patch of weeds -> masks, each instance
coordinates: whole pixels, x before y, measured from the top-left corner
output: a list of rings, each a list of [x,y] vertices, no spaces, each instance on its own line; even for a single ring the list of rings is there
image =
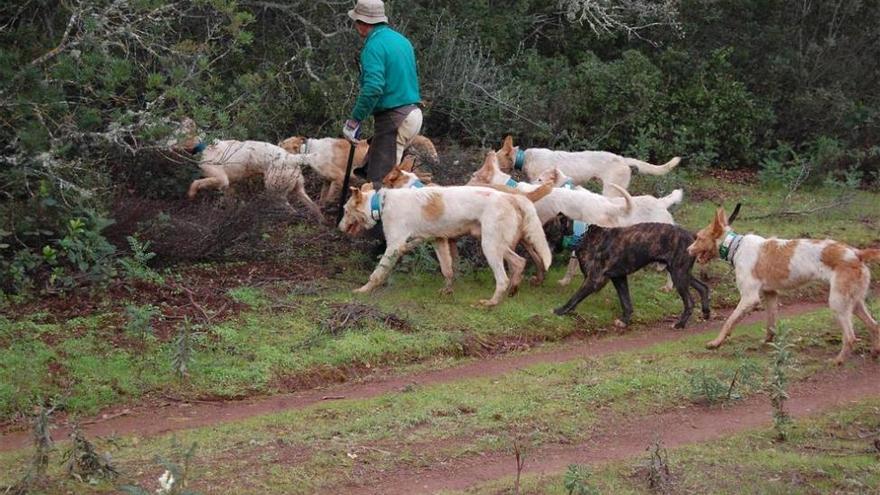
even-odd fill
[[[751,387],[756,385],[759,368],[754,362],[741,357],[736,367],[723,370],[719,376],[707,365],[703,365],[691,372],[689,378],[692,402],[697,403],[714,404],[727,401],[740,399],[742,395],[738,392],[738,388]]]
[[[260,288],[245,286],[229,289],[227,293],[235,302],[248,305],[253,308],[260,308],[268,304],[268,300],[264,292]]]
[[[666,449],[662,447],[660,440],[656,439],[647,449],[649,453],[649,459],[641,466],[636,470],[642,472],[642,478],[646,481],[649,491],[656,493],[670,493],[672,490],[672,476],[668,461],[668,453]]]
[[[182,380],[188,377],[189,373],[189,368],[193,353],[193,327],[188,317],[185,317],[182,325],[178,328],[178,332],[174,342],[172,358],[172,368],[177,377]]]
[[[777,441],[784,441],[788,438],[791,423],[791,419],[785,408],[785,403],[789,396],[787,392],[788,375],[792,360],[792,350],[793,345],[790,341],[789,329],[781,323],[777,329],[774,341],[770,344],[772,348],[772,354],[770,389],[770,397],[773,410],[773,423]]]
[[[154,335],[153,318],[160,313],[158,308],[150,304],[144,305],[130,305],[125,306],[125,314],[126,322],[124,327],[127,333],[138,337],[145,343],[147,338]]]
[[[80,482],[94,484],[102,480],[113,480],[119,476],[119,472],[113,465],[109,454],[98,454],[95,447],[82,433],[77,424],[70,435],[71,445],[64,455],[65,470],[68,476]]]
[[[151,283],[155,285],[160,285],[164,283],[163,277],[148,266],[148,262],[157,255],[149,250],[151,242],[147,241],[142,242],[135,236],[127,236],[126,239],[131,250],[131,256],[121,257],[119,263],[127,281],[141,281]]]
[[[189,489],[192,463],[198,445],[194,442],[189,448],[185,449],[177,443],[176,437],[172,441],[171,457],[156,456],[155,462],[166,469],[158,479],[159,488],[153,492],[139,485],[124,485],[119,487],[119,491],[132,495],[151,495],[155,493],[161,495],[199,495],[194,491]]]
[[[30,461],[25,474],[21,480],[4,490],[3,494],[18,495],[25,495],[46,484],[46,473],[49,463],[51,453],[54,449],[50,433],[50,416],[54,411],[54,407],[48,408],[41,406],[39,413],[35,416],[32,428],[32,437],[34,449],[34,454]]]
[[[325,331],[332,335],[338,335],[344,331],[355,328],[362,328],[366,322],[371,320],[381,323],[387,327],[402,331],[408,331],[412,328],[409,322],[395,314],[384,312],[372,306],[359,303],[329,303],[330,315],[324,321],[322,326]]]
[[[589,467],[575,464],[568,466],[563,479],[563,485],[568,495],[600,495],[598,489],[589,483],[592,473]]]

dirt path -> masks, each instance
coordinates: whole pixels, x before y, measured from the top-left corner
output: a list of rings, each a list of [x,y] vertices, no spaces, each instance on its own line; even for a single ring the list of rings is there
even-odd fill
[[[767,397],[759,396],[725,408],[690,407],[669,412],[622,421],[613,419],[598,427],[598,432],[586,443],[574,446],[552,446],[528,452],[523,473],[559,473],[570,464],[594,464],[642,456],[653,439],[658,435],[666,447],[672,448],[688,444],[708,441],[752,429],[767,426],[771,423],[771,409]],[[404,470],[393,473],[383,473],[381,482],[362,486],[336,487],[332,493],[381,494],[385,495],[431,493],[441,490],[462,490],[488,481],[515,475],[515,462],[512,455],[488,454],[475,458],[452,460],[423,471]],[[866,360],[850,370],[830,369],[791,387],[787,409],[794,417],[803,417],[832,408],[844,406],[849,402],[870,397],[880,397],[880,364]]]
[[[425,385],[506,374],[535,364],[561,362],[587,357],[599,357],[618,352],[633,350],[679,339],[720,327],[721,319],[714,319],[707,322],[700,321],[684,330],[672,330],[670,324],[663,322],[645,327],[622,335],[593,337],[560,346],[551,350],[543,350],[476,361],[458,366],[406,375],[373,376],[366,381],[295,393],[237,401],[176,403],[159,406],[126,409],[118,408],[107,412],[102,416],[82,421],[82,428],[88,436],[129,435],[153,436],[179,430],[195,428],[242,420],[250,417],[303,408],[330,398],[365,399],[397,391],[412,384]],[[27,446],[30,441],[30,432],[20,431],[0,435],[0,452],[18,449]],[[789,304],[780,308],[782,316],[792,316],[817,310],[826,306],[823,302]],[[763,310],[748,315],[742,324],[764,321]],[[57,440],[66,438],[70,430],[64,426],[53,430],[53,438]],[[719,313],[725,318],[729,310]]]

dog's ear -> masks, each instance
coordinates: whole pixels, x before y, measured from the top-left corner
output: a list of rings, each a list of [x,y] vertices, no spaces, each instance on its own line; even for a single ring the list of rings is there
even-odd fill
[[[731,225],[736,219],[738,216],[742,205],[741,203],[737,203],[733,211],[730,215],[727,220],[727,225]]]
[[[549,175],[550,182],[551,184],[555,184],[559,179],[561,171],[557,168],[553,168]]]
[[[505,152],[511,151],[513,147],[513,140],[511,135],[507,135],[504,140],[503,143],[501,150]]]
[[[723,207],[719,207],[716,211],[716,213],[712,223],[711,230],[712,233],[715,238],[719,237],[723,234],[726,223],[726,215]]]
[[[404,157],[399,166],[399,169],[408,172],[412,172],[415,162],[415,156],[411,155]]]
[[[386,187],[393,188],[394,184],[400,177],[402,173],[401,170],[401,165],[397,165],[392,168],[390,172],[383,178],[383,183]]]
[[[481,170],[489,170],[493,168],[497,168],[497,154],[493,151],[488,151],[486,155],[483,163],[481,166]]]

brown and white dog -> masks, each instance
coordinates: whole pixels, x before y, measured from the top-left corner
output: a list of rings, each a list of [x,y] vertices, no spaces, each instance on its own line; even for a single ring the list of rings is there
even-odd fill
[[[383,187],[393,189],[431,187],[443,187],[430,182],[429,174],[413,172],[415,158],[407,155],[383,180]],[[445,285],[440,293],[451,294],[453,289],[454,268],[458,254],[456,239],[438,238],[432,241],[437,256],[441,271],[445,279]],[[537,273],[531,278],[532,285],[540,285],[544,280],[546,273],[541,257],[536,248],[523,238],[523,246],[535,263]],[[523,195],[534,203],[548,194],[551,190],[552,186],[536,189],[530,192],[524,192],[504,186],[490,185],[488,187],[507,193]]]
[[[870,272],[865,263],[880,261],[880,249],[857,249],[833,240],[818,240],[800,239],[788,240],[772,238],[768,239],[753,234],[739,235],[733,232],[726,222],[723,208],[719,208],[712,222],[696,234],[696,239],[687,251],[701,263],[706,263],[717,257],[727,260],[733,265],[741,298],[735,310],[725,322],[717,338],[707,344],[707,348],[717,348],[727,339],[735,325],[763,299],[767,310],[767,327],[765,341],[770,342],[774,339],[777,314],[777,293],[818,279],[830,284],[829,305],[843,331],[842,348],[834,362],[841,365],[850,353],[856,340],[852,320],[853,311],[873,334],[872,356],[880,356],[880,327],[871,315],[864,301],[870,282]]]
[[[172,150],[198,156],[199,166],[205,178],[195,180],[189,188],[187,195],[190,199],[195,197],[200,189],[210,188],[224,190],[231,184],[252,176],[262,175],[267,192],[287,203],[288,193],[293,192],[319,222],[324,220],[321,212],[305,191],[301,165],[309,163],[315,156],[310,154],[294,155],[273,144],[257,141],[217,140],[207,143],[201,141],[195,123],[192,119],[186,118],[170,143]]]
[[[316,139],[294,136],[280,142],[279,146],[291,153],[303,153],[314,154],[315,158],[308,163],[324,181],[319,200],[323,204],[338,197],[342,188],[350,147],[349,141],[341,138],[326,138]],[[416,135],[403,154],[413,156],[424,162],[436,164],[439,159],[433,143],[426,137],[422,135]],[[365,140],[361,140],[357,144],[353,161],[352,170],[362,168],[370,145]]]
[[[360,189],[351,188],[352,195],[344,206],[344,215],[339,225],[340,230],[351,235],[356,235],[381,221],[387,247],[378,265],[370,276],[369,281],[354,292],[368,293],[383,283],[402,254],[421,242],[430,239],[448,239],[467,234],[480,238],[482,250],[495,277],[496,286],[491,299],[478,301],[485,306],[494,306],[500,302],[505,292],[514,295],[521,281],[525,260],[514,252],[514,248],[521,238],[534,247],[540,256],[544,270],[551,265],[551,253],[532,202],[524,196],[505,193],[489,188],[460,186],[450,187],[391,189],[384,188],[377,192],[368,183]],[[504,265],[505,260],[512,273],[508,276]]]
[[[662,166],[654,165],[637,159],[620,156],[609,152],[599,151],[584,151],[576,152],[558,151],[540,148],[523,149],[513,146],[512,136],[507,136],[497,153],[501,170],[509,173],[516,169],[523,170],[530,181],[534,182],[543,171],[558,168],[574,179],[576,184],[582,184],[594,178],[603,181],[603,196],[620,196],[619,191],[611,187],[612,183],[624,189],[628,189],[632,173],[631,167],[637,168],[639,172],[651,175],[664,175],[678,165],[680,158],[676,156]]]

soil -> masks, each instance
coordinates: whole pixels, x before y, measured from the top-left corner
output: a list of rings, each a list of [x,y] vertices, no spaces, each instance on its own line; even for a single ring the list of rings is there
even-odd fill
[[[561,472],[570,464],[597,464],[642,456],[653,440],[658,438],[667,449],[717,439],[748,430],[771,425],[771,407],[768,398],[759,396],[728,407],[690,406],[663,413],[622,420],[612,417],[605,420],[587,442],[577,445],[552,445],[528,452],[523,474]],[[386,495],[432,493],[442,490],[460,490],[515,474],[514,454],[481,454],[477,463],[471,458],[449,460],[424,469],[404,469],[391,473],[382,473],[381,479],[344,487],[334,487],[331,493],[382,494]],[[879,363],[866,361],[851,369],[831,369],[790,387],[791,398],[786,403],[786,410],[794,417],[813,415],[829,409],[843,407],[848,402],[871,397],[880,397]]]
[[[97,417],[81,421],[83,432],[88,436],[131,435],[152,436],[180,430],[202,427],[243,420],[250,417],[303,408],[325,400],[340,399],[365,399],[400,390],[415,385],[446,383],[472,378],[498,376],[535,364],[561,362],[582,358],[599,357],[618,352],[628,351],[675,340],[719,327],[722,316],[716,314],[715,319],[694,324],[684,330],[673,330],[670,323],[661,323],[630,331],[615,338],[599,336],[575,338],[558,348],[484,359],[457,366],[405,375],[391,375],[378,369],[363,381],[319,388],[297,393],[233,401],[200,401],[180,402],[167,400],[147,405],[111,408]],[[26,431],[15,431],[0,436],[0,451],[13,450],[27,446],[31,435]],[[826,304],[817,302],[792,304],[780,307],[781,315],[795,315],[823,308]],[[63,425],[53,431],[53,439],[67,438],[71,425]],[[746,317],[743,324],[763,321],[764,312],[756,312]]]

